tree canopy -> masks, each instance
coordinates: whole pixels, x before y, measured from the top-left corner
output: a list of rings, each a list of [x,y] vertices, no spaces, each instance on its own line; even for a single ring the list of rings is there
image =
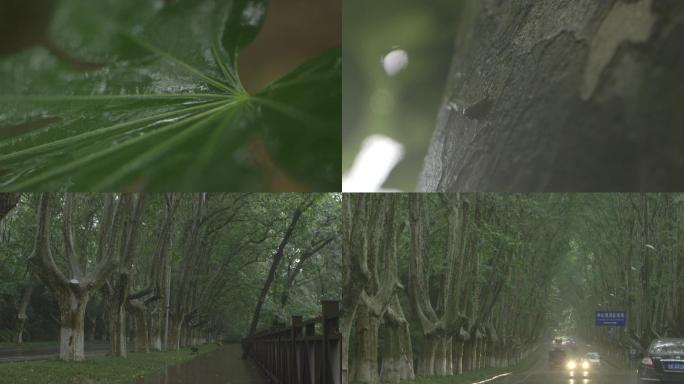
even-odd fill
[[[54,340],[61,334],[61,357],[68,360],[83,360],[83,351],[71,348],[75,339],[108,340],[114,355],[126,356],[127,340],[134,339],[137,351],[173,349],[205,340],[238,339],[257,329],[284,322],[292,315],[316,316],[320,310],[319,299],[339,299],[341,282],[340,252],[338,242],[340,194],[232,194],[228,193],[160,194],[87,194],[25,193],[20,195],[2,194],[2,205],[10,207],[0,223],[0,293],[0,338],[5,341]]]
[[[684,306],[680,305],[684,292],[684,197],[674,194],[458,194],[346,195],[343,204],[345,273],[342,329],[348,341],[342,377],[348,382],[396,382],[421,376],[450,375],[485,367],[502,367],[514,363],[556,335],[571,335],[589,340],[623,357],[629,349],[644,350],[655,337],[684,337]],[[610,333],[594,324],[596,310],[626,310],[627,326]]]

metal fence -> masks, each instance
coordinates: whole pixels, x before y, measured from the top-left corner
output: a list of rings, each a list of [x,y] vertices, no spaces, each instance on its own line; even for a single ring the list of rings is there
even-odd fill
[[[243,348],[247,349],[247,354],[265,373],[271,382],[279,384],[341,384],[341,338],[339,330],[339,301],[324,301],[322,303],[322,314],[317,318],[305,321],[301,316],[293,316],[291,325],[260,331],[250,338],[242,339]]]

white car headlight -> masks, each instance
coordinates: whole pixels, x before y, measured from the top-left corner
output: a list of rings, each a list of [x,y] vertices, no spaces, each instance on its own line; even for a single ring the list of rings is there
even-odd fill
[[[567,364],[567,368],[571,370],[574,370],[577,366],[576,362],[574,360],[570,360]]]
[[[589,369],[590,367],[590,366],[589,362],[585,361],[583,361],[581,365],[583,369]]]

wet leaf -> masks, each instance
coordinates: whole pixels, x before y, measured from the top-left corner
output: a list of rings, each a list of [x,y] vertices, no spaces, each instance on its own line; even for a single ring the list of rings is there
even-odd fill
[[[176,1],[106,0],[63,0],[56,3],[46,37],[0,59],[0,132],[0,190],[263,190],[290,185],[299,190],[340,190],[341,59],[339,49],[324,52],[254,95],[247,94],[238,79],[237,53],[257,35],[267,9],[267,0],[180,0]],[[254,142],[265,143],[265,151],[254,152]]]

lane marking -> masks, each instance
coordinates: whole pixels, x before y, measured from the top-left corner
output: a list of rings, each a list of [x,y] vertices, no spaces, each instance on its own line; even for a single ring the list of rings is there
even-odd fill
[[[501,374],[490,378],[485,380],[473,383],[471,384],[481,384],[493,381],[503,377],[508,376],[512,374],[512,372],[508,372],[508,373]]]

